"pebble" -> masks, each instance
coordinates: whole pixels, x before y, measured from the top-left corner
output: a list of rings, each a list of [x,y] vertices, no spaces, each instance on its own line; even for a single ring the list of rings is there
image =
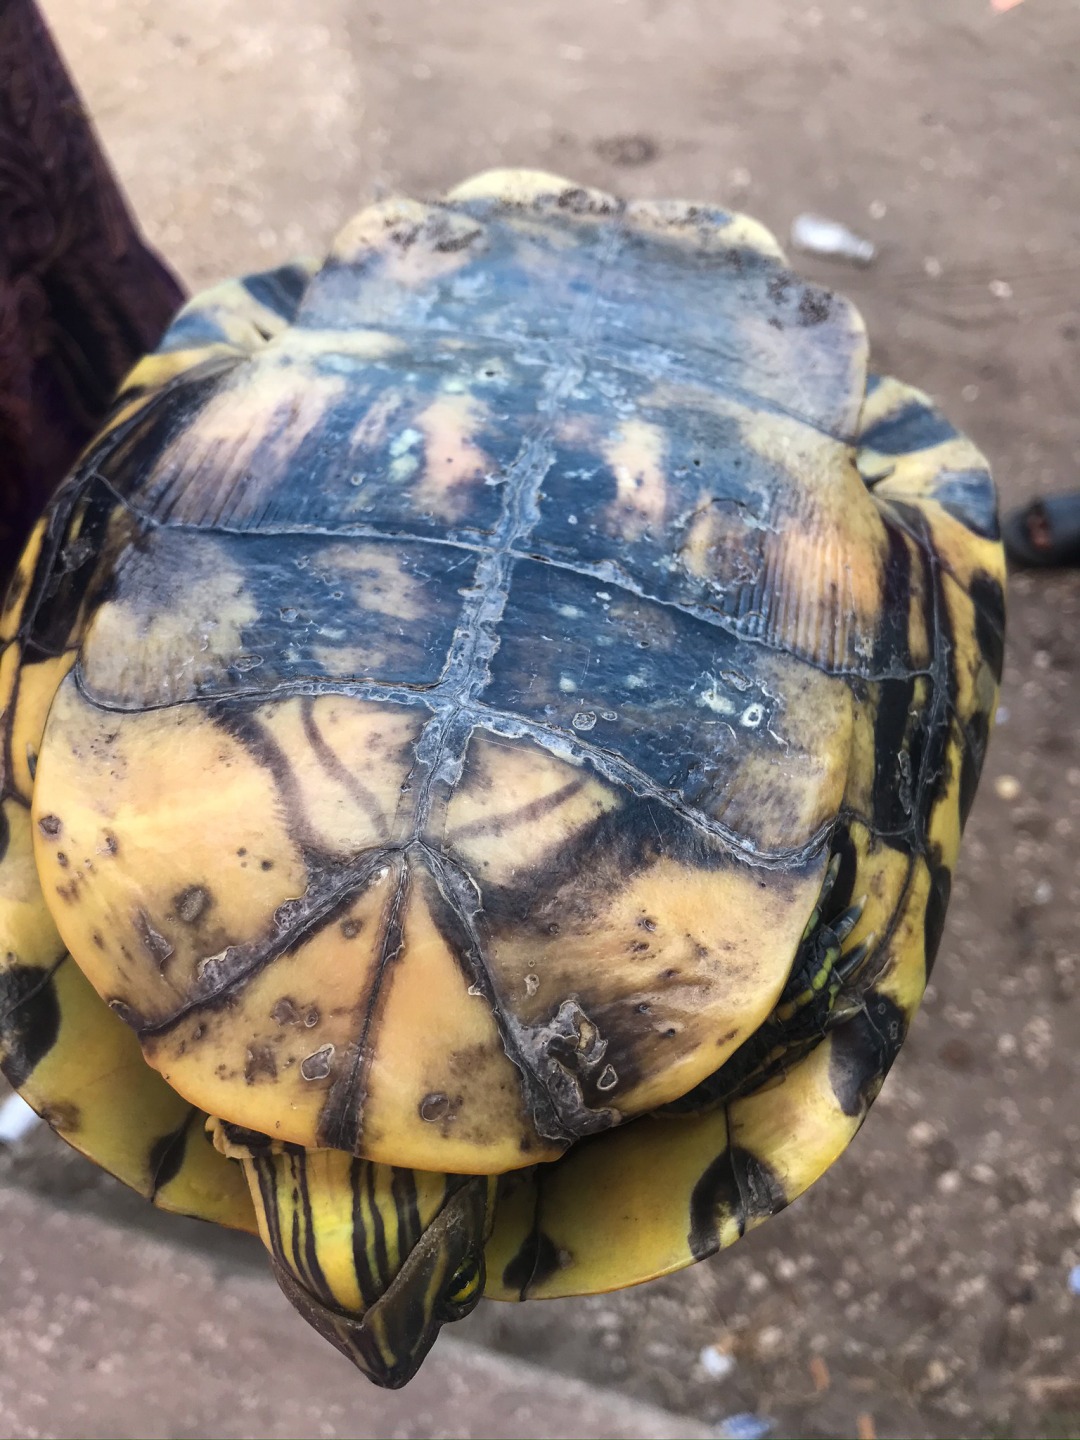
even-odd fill
[[[863,266],[870,265],[876,254],[876,247],[873,242],[859,236],[842,223],[813,214],[804,213],[795,217],[791,226],[791,242],[797,249],[819,256],[843,259]]]
[[[919,1120],[910,1127],[907,1137],[910,1145],[914,1148],[925,1148],[931,1144],[937,1136],[937,1132],[933,1124],[926,1120]]]
[[[1071,1218],[1076,1225],[1080,1227],[1080,1187],[1076,1187],[1072,1192],[1070,1210]]]
[[[717,1428],[717,1435],[724,1440],[763,1440],[774,1430],[774,1422],[769,1418],[750,1412],[739,1412],[725,1418]]]
[[[767,1355],[773,1354],[780,1349],[784,1341],[784,1333],[781,1327],[774,1325],[762,1328],[757,1338],[757,1348],[760,1354]]]
[[[998,777],[995,781],[994,788],[997,795],[1002,799],[1008,802],[1016,801],[1022,793],[1022,788],[1019,780],[1014,776],[1006,774]]]
[[[36,1113],[16,1092],[6,1098],[0,1106],[0,1143],[15,1144],[40,1123],[40,1118]]]
[[[736,1363],[732,1355],[714,1345],[710,1345],[703,1348],[699,1354],[699,1362],[706,1373],[711,1378],[719,1380],[725,1378],[731,1374],[735,1368]]]

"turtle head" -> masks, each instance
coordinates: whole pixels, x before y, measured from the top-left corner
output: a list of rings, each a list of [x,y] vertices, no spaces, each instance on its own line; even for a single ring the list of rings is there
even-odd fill
[[[496,1177],[434,1174],[377,1164],[337,1151],[278,1145],[261,1149],[229,1139],[228,1153],[243,1160],[260,1226],[281,1289],[305,1319],[375,1383],[388,1389],[404,1386],[416,1372],[444,1324],[464,1317],[474,1309],[485,1289],[484,1246],[493,1221]]]

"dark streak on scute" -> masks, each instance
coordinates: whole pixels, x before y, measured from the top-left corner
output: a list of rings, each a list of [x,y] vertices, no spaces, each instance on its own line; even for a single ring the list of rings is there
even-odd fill
[[[949,868],[943,864],[931,864],[930,875],[930,888],[924,918],[924,948],[926,976],[929,980],[940,943],[945,921],[947,908],[951,892],[952,876]]]
[[[989,717],[983,712],[977,712],[966,724],[960,779],[959,800],[961,828],[965,827],[975,796],[989,737]]]
[[[10,1084],[17,1089],[25,1083],[37,1065],[55,1045],[59,1034],[61,1014],[54,981],[57,965],[49,970],[17,963],[0,973],[0,1068]]]
[[[989,473],[984,469],[942,473],[934,489],[934,499],[955,519],[979,536],[992,541],[1001,539],[995,491]]]
[[[150,1196],[151,1200],[180,1173],[185,1157],[188,1131],[193,1117],[200,1113],[193,1108],[182,1125],[174,1131],[162,1136],[153,1143],[148,1154],[148,1168],[150,1179]]]
[[[996,681],[1000,683],[1003,667],[1005,624],[1005,600],[1003,588],[999,581],[987,573],[980,571],[972,577],[968,588],[969,594],[974,606],[976,639],[982,654]]]
[[[784,1208],[788,1202],[780,1179],[767,1163],[751,1152],[737,1145],[727,1145],[708,1166],[694,1187],[690,1202],[690,1227],[687,1238],[689,1248],[696,1261],[713,1254],[719,1249],[721,1225],[727,1214],[734,1216],[741,1236],[753,1220],[772,1216]]]
[[[0,863],[2,863],[6,855],[10,841],[10,826],[6,812],[0,805]]]
[[[910,831],[913,819],[912,800],[913,766],[905,779],[901,769],[903,756],[911,763],[909,728],[912,724],[911,715],[914,708],[915,683],[913,679],[880,681],[874,720],[874,774],[871,798],[873,829],[879,835]],[[921,706],[918,719],[913,723],[917,728],[921,721]]]
[[[858,868],[858,851],[850,832],[846,825],[835,830],[830,847],[830,863],[836,855],[841,858],[834,882],[822,910],[822,922],[829,924],[851,905],[854,899]]]
[[[107,593],[106,575],[115,549],[114,537],[124,528],[116,520],[115,497],[89,477],[92,449],[87,455],[82,480],[73,479],[54,496],[50,516],[49,532],[34,579],[34,597],[27,603],[23,629],[28,651],[31,644],[48,656],[59,654],[71,644],[72,616],[92,610]],[[77,530],[78,545],[64,547],[65,536]],[[83,573],[87,559],[97,563],[92,574]]]
[[[563,926],[581,912],[607,905],[614,884],[624,884],[661,857],[691,868],[719,870],[732,863],[727,852],[688,821],[654,800],[629,796],[620,806],[604,812],[577,833],[568,846],[562,839],[526,873],[520,885],[484,886],[483,913],[485,924],[494,931],[512,930],[523,924],[538,925],[545,934],[552,915],[558,909]]]
[[[832,1032],[829,1071],[830,1082],[843,1113],[852,1117],[863,1116],[877,1093],[903,1042],[906,1032],[906,1022],[902,1011],[891,999],[872,988],[865,994],[863,1008],[850,1019],[835,1027]]]
[[[304,1219],[304,1266],[310,1278],[313,1293],[326,1304],[332,1306],[336,1304],[336,1298],[324,1274],[317,1253],[315,1228],[309,1182],[307,1172],[307,1152],[303,1146],[285,1145],[285,1152],[289,1155],[294,1181],[298,1186]]]
[[[245,277],[243,285],[256,302],[272,310],[289,324],[294,318],[309,279],[308,273],[302,266],[289,264],[272,270]]]
[[[908,454],[932,447],[955,438],[957,433],[953,427],[940,412],[920,402],[913,401],[868,427],[859,437],[859,447],[890,455]],[[867,395],[880,383],[879,377],[873,377],[874,384],[867,383]]]
[[[517,1253],[505,1267],[502,1277],[504,1287],[518,1292],[521,1299],[526,1299],[530,1289],[544,1282],[559,1269],[559,1251],[551,1237],[537,1226],[527,1236]]]
[[[126,498],[136,496],[148,477],[153,476],[163,453],[191,424],[192,416],[200,413],[217,392],[224,372],[233,369],[240,360],[239,356],[229,362],[213,364],[186,374],[181,385],[161,388],[141,413],[138,425],[117,442],[114,436],[107,440],[100,457],[90,451],[87,457],[110,487]],[[115,496],[101,486],[99,507],[104,510],[103,523],[107,523],[114,511]],[[74,606],[67,609],[68,629]]]
[[[875,672],[898,674],[911,671],[910,640],[910,611],[912,580],[912,557],[905,536],[897,525],[888,523],[888,517],[883,514],[888,551],[884,565],[879,624],[872,664]]]

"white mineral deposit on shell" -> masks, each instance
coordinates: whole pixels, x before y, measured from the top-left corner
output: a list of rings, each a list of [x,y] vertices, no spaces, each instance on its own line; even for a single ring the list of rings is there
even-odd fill
[[[858,235],[843,223],[810,213],[802,213],[793,220],[790,232],[791,243],[797,248],[807,253],[819,256],[842,259],[860,265],[869,265],[876,256],[876,247],[872,241]]]
[[[736,1363],[732,1355],[714,1345],[704,1346],[699,1355],[699,1362],[702,1368],[710,1378],[720,1380],[725,1378],[733,1372]]]
[[[40,1118],[32,1108],[17,1094],[13,1093],[5,1099],[0,1108],[0,1143],[12,1145],[16,1143],[40,1123]]]

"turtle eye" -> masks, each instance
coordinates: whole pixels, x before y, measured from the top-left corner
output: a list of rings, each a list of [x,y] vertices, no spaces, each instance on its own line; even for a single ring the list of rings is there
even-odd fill
[[[444,1293],[444,1303],[456,1319],[471,1310],[480,1297],[483,1281],[483,1267],[481,1258],[470,1255],[465,1259],[452,1276]]]

